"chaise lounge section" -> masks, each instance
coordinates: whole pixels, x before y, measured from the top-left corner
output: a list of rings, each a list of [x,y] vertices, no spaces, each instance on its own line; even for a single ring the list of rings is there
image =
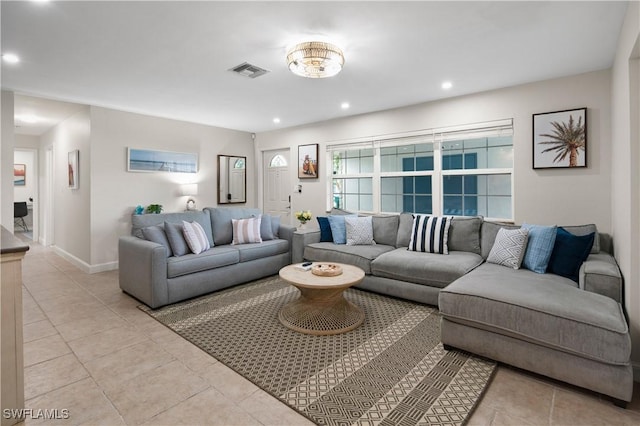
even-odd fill
[[[486,262],[500,229],[520,229],[516,226],[485,221],[479,217],[456,217],[452,219],[448,234],[449,254],[424,253],[407,250],[414,218],[409,214],[400,214],[395,223],[387,217],[373,217],[373,232],[376,245],[349,246],[320,241],[320,232],[294,233],[293,261],[340,262],[358,265],[367,273],[359,288],[438,306],[442,317],[441,340],[446,347],[458,348],[610,396],[619,406],[632,399],[633,375],[630,362],[631,344],[628,327],[622,306],[622,279],[619,268],[610,252],[611,242],[607,234],[598,234],[595,225],[562,227],[575,236],[595,234],[592,250],[580,268],[577,281],[551,273],[537,273],[523,268],[515,269]]]

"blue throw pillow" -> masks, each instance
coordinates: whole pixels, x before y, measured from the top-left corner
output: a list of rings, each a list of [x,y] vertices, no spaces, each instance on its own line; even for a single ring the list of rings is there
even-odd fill
[[[577,236],[570,233],[560,226],[557,230],[556,240],[547,271],[561,276],[569,278],[576,282],[579,282],[579,271],[582,264],[589,255],[594,241],[595,233],[582,236]]]
[[[329,222],[334,244],[346,244],[346,232],[345,215],[332,215],[327,217]]]
[[[548,226],[532,225],[524,223],[521,228],[528,230],[528,242],[524,258],[523,259],[522,266],[534,272],[542,274],[546,272],[548,265],[554,246],[557,230],[557,226]]]
[[[333,242],[333,237],[329,221],[327,217],[316,217],[320,228],[320,242]]]

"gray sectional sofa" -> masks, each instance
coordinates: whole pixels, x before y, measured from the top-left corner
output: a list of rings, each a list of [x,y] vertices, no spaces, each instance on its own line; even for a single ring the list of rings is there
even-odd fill
[[[152,308],[156,308],[277,273],[282,267],[291,263],[291,242],[295,228],[280,224],[278,220],[262,219],[261,236],[270,235],[270,239],[254,244],[232,245],[232,219],[255,217],[261,214],[260,209],[234,208],[206,208],[201,211],[179,213],[132,215],[132,235],[119,238],[119,282],[121,289]],[[181,224],[183,220],[189,222],[198,222],[204,230],[209,242],[213,247],[202,253],[173,256],[166,244],[145,240],[142,229],[163,226],[165,222]]]
[[[441,339],[445,347],[455,347],[610,396],[620,405],[632,399],[633,377],[630,361],[631,345],[628,327],[622,305],[622,280],[619,268],[611,254],[610,240],[606,234],[598,234],[594,225],[563,227],[577,236],[597,232],[591,253],[580,269],[579,282],[549,273],[540,274],[524,269],[517,270],[486,262],[499,229],[516,227],[485,221],[479,217],[455,217],[449,230],[449,255],[407,251],[413,220],[410,214],[395,216],[373,216],[373,232],[376,245],[362,246],[348,246],[320,241],[320,232],[295,232],[293,239],[293,261],[340,262],[358,265],[367,273],[359,288],[438,306],[442,317]]]

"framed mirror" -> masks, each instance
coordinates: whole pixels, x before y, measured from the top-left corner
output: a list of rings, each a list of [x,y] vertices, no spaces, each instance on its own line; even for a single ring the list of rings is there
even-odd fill
[[[246,157],[242,156],[238,156],[218,155],[218,204],[229,204],[246,203]]]

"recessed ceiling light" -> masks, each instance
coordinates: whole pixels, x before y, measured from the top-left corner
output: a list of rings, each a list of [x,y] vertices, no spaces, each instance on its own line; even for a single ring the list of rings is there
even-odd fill
[[[280,118],[277,117],[273,119],[273,123],[278,124],[281,122]]]
[[[341,108],[344,109],[348,109],[350,106],[351,105],[347,102],[343,102],[341,105]]]
[[[452,86],[452,82],[448,81],[446,81],[442,83],[441,87],[446,90],[451,89],[453,85]]]
[[[6,62],[11,63],[18,63],[20,60],[18,56],[14,54],[10,53],[7,53],[2,55],[2,59]]]

